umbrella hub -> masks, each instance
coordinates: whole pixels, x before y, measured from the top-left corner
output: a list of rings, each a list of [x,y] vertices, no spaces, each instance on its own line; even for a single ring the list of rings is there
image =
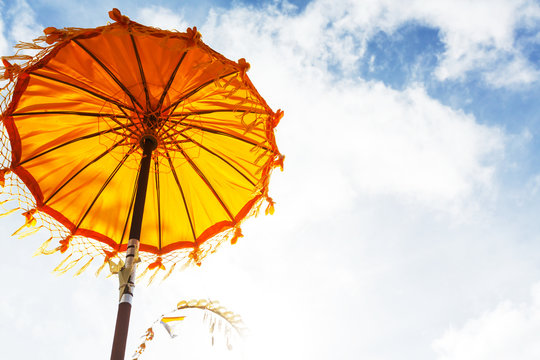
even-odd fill
[[[145,130],[139,141],[141,148],[145,148],[145,143],[150,141],[152,151],[156,149],[158,145],[158,137],[157,132],[160,124],[160,120],[155,114],[151,113],[152,114],[146,114],[143,118],[144,125],[143,127]]]
[[[152,151],[156,149],[158,145],[158,141],[155,135],[151,133],[146,133],[145,135],[144,133],[139,142],[140,146],[144,149],[144,148],[149,145],[146,144],[150,143],[151,149]]]

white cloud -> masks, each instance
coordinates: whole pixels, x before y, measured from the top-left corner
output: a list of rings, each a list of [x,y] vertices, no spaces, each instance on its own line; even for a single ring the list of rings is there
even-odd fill
[[[142,8],[137,12],[136,21],[146,25],[164,29],[174,29],[180,31],[185,31],[188,26],[189,26],[182,16],[174,12],[167,8],[159,6],[152,6],[148,7]]]
[[[540,358],[540,344],[537,339],[540,328],[540,283],[532,288],[532,298],[529,303],[518,304],[507,301],[500,303],[494,310],[487,312],[476,318],[468,320],[462,327],[457,329],[451,328],[446,331],[441,338],[434,341],[433,347],[437,354],[437,360],[505,360],[510,359],[531,360]]]
[[[0,54],[7,54],[9,49],[8,46],[8,42],[5,33],[5,24],[4,20],[1,16],[0,19]],[[2,7],[3,7],[1,3],[0,4],[0,9],[3,10]]]
[[[8,10],[7,14],[10,20],[9,36],[13,42],[24,41],[30,41],[35,38],[42,35],[43,26],[38,24],[35,19],[35,13],[31,6],[24,0],[16,0]]]
[[[405,2],[398,2],[390,0],[342,1],[319,0],[311,3],[299,14],[283,12],[276,7],[269,7],[265,18],[260,17],[261,12],[256,13],[251,9],[239,9],[222,15],[230,22],[233,17],[237,20],[248,18],[247,13],[251,14],[261,22],[260,27],[271,28],[274,35],[278,32],[281,42],[290,46],[300,45],[309,65],[329,66],[336,65],[348,73],[354,72],[357,65],[363,58],[367,41],[378,31],[383,31],[391,34],[401,26],[413,22],[438,29],[445,48],[435,72],[438,80],[455,79],[464,79],[472,72],[479,71],[488,84],[498,87],[525,84],[538,80],[540,73],[528,62],[515,42],[514,33],[519,28],[531,28],[540,16],[540,7],[536,2],[528,0],[466,1],[443,0],[439,1],[416,0]],[[501,71],[505,74],[512,74],[507,77],[500,77]],[[279,23],[282,28],[278,29],[273,22]],[[249,25],[243,31],[248,31]]]
[[[265,12],[242,9],[213,14],[207,24],[203,26],[203,38],[213,47],[232,58],[238,58],[247,54],[252,64],[251,77],[272,105],[277,103],[285,109],[286,117],[278,128],[281,150],[288,156],[287,160],[295,176],[313,179],[300,190],[307,197],[319,188],[327,189],[318,200],[328,209],[328,204],[335,204],[338,209],[343,203],[354,201],[354,194],[385,194],[417,200],[435,207],[442,207],[470,195],[472,191],[491,186],[496,164],[500,160],[505,144],[505,135],[501,130],[478,124],[473,116],[450,108],[429,97],[421,85],[415,84],[402,91],[393,90],[378,82],[366,82],[356,77],[339,79],[329,73],[326,66],[333,61],[330,48],[347,48],[351,41],[330,30],[325,32],[329,14],[321,9],[312,10],[321,3],[314,3],[299,17],[273,10],[271,21],[263,21],[270,16]],[[303,159],[309,153],[309,160]]]

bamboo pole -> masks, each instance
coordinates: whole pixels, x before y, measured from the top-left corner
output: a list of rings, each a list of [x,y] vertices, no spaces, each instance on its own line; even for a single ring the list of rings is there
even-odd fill
[[[152,151],[156,148],[157,144],[155,138],[148,136],[141,139],[141,145],[143,149],[143,156],[141,160],[139,176],[137,183],[137,189],[133,211],[128,245],[126,253],[126,260],[124,266],[119,272],[120,286],[120,299],[119,303],[114,336],[111,354],[111,360],[124,360],[129,324],[135,281],[135,275],[136,265],[135,261],[138,251],[148,182]]]

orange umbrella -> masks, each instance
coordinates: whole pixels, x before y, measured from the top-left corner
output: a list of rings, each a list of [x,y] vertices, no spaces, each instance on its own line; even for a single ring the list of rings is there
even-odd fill
[[[115,9],[109,13],[115,23],[92,29],[45,29],[45,36],[30,43],[22,43],[18,47],[41,50],[22,64],[10,63],[25,56],[4,57],[5,78],[10,80],[10,94],[2,115],[11,148],[11,162],[0,174],[0,182],[7,181],[6,191],[20,194],[19,180],[29,189],[31,196],[21,200],[25,207],[26,226],[39,225],[51,230],[52,237],[41,249],[45,254],[52,241],[59,241],[54,250],[66,254],[69,259],[62,269],[73,267],[85,257],[90,257],[83,270],[98,253],[105,257],[105,262],[126,251],[126,262],[121,273],[121,297],[113,353],[116,358],[123,358],[131,303],[135,265],[133,261],[138,255],[149,270],[172,269],[176,263],[186,259],[196,263],[226,238],[234,243],[241,234],[239,224],[265,200],[269,203],[268,211],[273,211],[273,202],[268,195],[269,172],[284,161],[275,143],[274,129],[282,115],[281,111],[273,112],[256,90],[246,74],[250,66],[243,58],[236,62],[230,61],[204,44],[195,27],[183,33],[147,27],[132,21]],[[126,333],[118,336],[118,329],[123,327]]]

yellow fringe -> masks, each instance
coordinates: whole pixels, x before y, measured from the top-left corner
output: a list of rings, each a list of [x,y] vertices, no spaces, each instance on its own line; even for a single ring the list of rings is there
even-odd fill
[[[170,269],[167,273],[163,278],[162,281],[168,278],[171,274],[176,265],[176,263],[173,263]]]
[[[60,268],[64,265],[73,254],[72,253],[70,254],[60,262],[60,263],[54,270],[53,268],[53,272],[58,272]],[[58,274],[59,275],[62,273]]]
[[[96,277],[99,276],[99,275],[104,268],[107,263],[108,263],[108,259],[105,259],[102,264],[97,270],[95,274]]]
[[[69,263],[62,269],[58,269],[58,266],[54,271],[58,272],[58,275],[60,275],[64,274],[71,269],[77,265],[78,263],[83,257],[79,257],[78,259],[74,260]]]
[[[160,269],[159,265],[149,279],[148,284],[149,286],[152,283],[155,278],[157,274],[160,270]]]
[[[80,268],[74,275],[74,277],[78,276],[83,272],[86,270],[86,269],[94,259],[92,256],[89,261]]]
[[[148,270],[148,265],[143,272],[144,273],[142,273],[138,276],[137,277],[137,281],[138,281],[143,278],[146,273],[147,273],[149,269]],[[158,268],[159,270],[159,267]]]
[[[0,214],[0,217],[3,217],[13,213],[14,212],[20,209],[19,207],[12,209],[4,213]],[[2,204],[5,203],[4,201]],[[9,201],[8,199],[7,201]]]
[[[47,240],[34,252],[33,257],[35,257],[39,255],[49,255],[57,251],[56,249],[52,250],[46,250],[46,249],[49,245],[53,239],[53,237],[51,237]]]
[[[25,61],[32,60],[33,58],[33,57],[29,55],[17,54],[16,55],[6,56],[2,56],[2,59],[9,60],[20,60]]]
[[[34,43],[24,42],[20,42],[13,47],[17,49],[32,50],[42,50],[46,48]]]
[[[39,231],[42,227],[43,226],[39,226],[27,231],[16,236],[20,239],[21,239],[32,235]],[[19,228],[18,232],[20,230]],[[12,234],[15,235],[15,234],[16,233]]]

